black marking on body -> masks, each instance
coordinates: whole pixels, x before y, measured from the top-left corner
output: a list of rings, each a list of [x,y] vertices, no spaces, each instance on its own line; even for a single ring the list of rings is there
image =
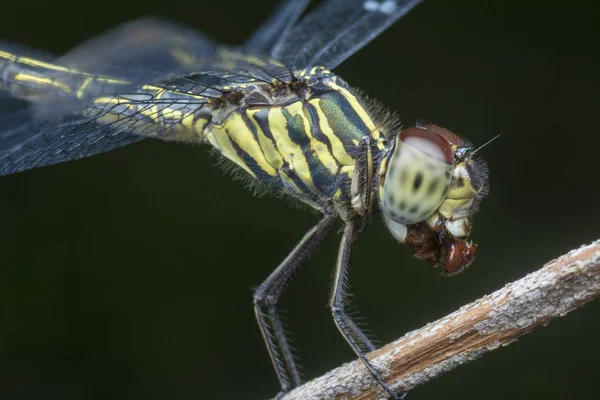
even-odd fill
[[[323,80],[316,80],[318,81],[309,82],[303,81],[307,85],[304,87],[309,87],[311,97],[316,97],[316,98],[320,97],[325,94],[333,91],[333,89],[322,81]]]
[[[291,115],[287,109],[282,108],[282,113],[287,123],[287,130],[291,141],[300,147],[308,165],[312,180],[315,187],[322,193],[324,192],[323,187],[330,181],[331,175],[325,166],[314,155],[310,145],[310,138],[306,135],[307,127],[305,127],[303,118],[299,115]],[[327,194],[330,198],[335,191]]]
[[[276,141],[268,123],[268,116],[271,109],[269,108],[262,108],[254,114],[254,118],[265,137],[272,142],[277,152],[282,155],[277,145]],[[307,194],[311,192],[301,179],[297,175],[293,169],[286,160],[282,156],[283,165],[281,169],[294,183],[303,194]],[[287,188],[287,184],[281,180],[277,180],[274,182],[281,182],[280,185]]]
[[[309,118],[311,122],[311,133],[314,138],[320,142],[325,144],[329,153],[331,154],[339,168],[341,165],[338,160],[333,157],[333,150],[332,145],[328,137],[321,132],[320,126],[320,122],[318,114],[315,108],[312,104],[305,102],[302,110],[306,110]]]
[[[275,146],[276,142],[270,129],[268,122],[268,117],[270,110],[269,108],[262,108],[253,115],[254,118],[261,130],[268,139],[269,139]]]
[[[240,111],[241,118],[247,127],[251,132],[255,141],[258,143],[260,143],[258,139],[258,134],[255,126],[249,118],[245,109],[241,113]],[[262,153],[262,149],[261,147],[261,151]]]
[[[238,156],[255,175],[258,180],[264,182],[269,183],[273,181],[273,177],[263,170],[249,154],[244,150],[232,139],[228,129],[225,129],[225,133],[229,136],[232,147],[235,149]]]

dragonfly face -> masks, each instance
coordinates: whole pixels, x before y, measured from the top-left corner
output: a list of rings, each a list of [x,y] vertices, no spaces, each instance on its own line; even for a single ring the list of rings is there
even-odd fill
[[[472,263],[477,245],[466,240],[471,230],[471,218],[477,210],[479,201],[487,194],[487,168],[485,163],[472,155],[472,145],[450,131],[435,125],[422,125],[401,131],[397,136],[395,143],[386,156],[380,166],[380,206],[383,212],[385,222],[393,236],[401,243],[407,244],[413,248],[416,256],[441,269],[443,275],[453,275],[462,271]]]

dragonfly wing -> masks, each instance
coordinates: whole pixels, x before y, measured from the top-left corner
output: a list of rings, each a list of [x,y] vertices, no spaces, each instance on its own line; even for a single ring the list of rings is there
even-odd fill
[[[0,115],[0,176],[43,166],[86,157],[111,150],[149,137],[154,138],[197,143],[200,139],[191,126],[197,112],[212,98],[220,98],[228,92],[223,89],[223,82],[235,82],[230,77],[215,73],[197,73],[196,75],[172,79],[157,86],[150,86],[131,92],[122,92],[108,96],[90,97],[89,101],[80,103],[79,108],[41,115],[37,111],[35,106]],[[243,78],[234,74],[235,79]]]
[[[314,66],[322,66],[329,69],[333,69],[376,37],[383,31],[421,2],[423,0],[328,0],[307,15],[295,26],[283,42],[275,48],[275,52],[270,55],[297,69],[301,69]]]
[[[8,118],[2,120],[13,127],[0,132],[0,175],[6,175],[42,166],[86,157],[120,147],[144,139],[132,134],[126,123],[116,124],[98,124],[95,119],[86,119],[74,117],[65,118],[59,123],[49,124],[32,119],[29,115],[29,110],[22,110],[13,114]]]
[[[46,165],[85,157],[110,150],[149,137],[156,137],[168,140],[175,139],[166,132],[181,134],[182,121],[171,120],[172,115],[189,115],[201,108],[208,98],[219,98],[228,92],[259,80],[270,83],[275,79],[290,83],[294,77],[292,71],[279,61],[216,46],[211,42],[187,28],[154,19],[145,19],[125,24],[88,41],[61,57],[49,63],[43,59],[24,59],[32,53],[16,50],[17,56],[6,51],[4,59],[5,71],[11,75],[2,84],[14,96],[30,102],[5,97],[7,107],[0,111],[0,174],[8,174]],[[106,109],[99,108],[98,101],[106,105]],[[17,82],[16,75],[20,72],[21,78]],[[24,82],[23,76],[31,80]]]
[[[94,74],[113,76],[133,82],[144,83],[167,74],[183,73],[188,72],[202,59],[209,59],[216,54],[216,44],[198,32],[188,27],[157,18],[145,18],[125,23],[88,40],[54,61],[56,64]]]
[[[243,47],[246,51],[255,53],[268,55],[276,52],[275,50],[280,44],[285,42],[295,24],[310,2],[310,0],[284,0],[272,13],[268,18],[257,30],[250,39],[246,41]]]

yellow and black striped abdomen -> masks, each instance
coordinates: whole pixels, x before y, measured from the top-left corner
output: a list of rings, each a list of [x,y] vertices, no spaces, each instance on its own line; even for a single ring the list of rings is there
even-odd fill
[[[223,155],[260,181],[283,189],[296,197],[307,199],[320,204],[329,199],[342,200],[349,195],[347,188],[353,175],[361,137],[372,135],[375,130],[373,123],[356,98],[349,92],[332,81],[280,105],[254,107],[249,106],[233,112],[220,124],[207,127],[206,138]]]

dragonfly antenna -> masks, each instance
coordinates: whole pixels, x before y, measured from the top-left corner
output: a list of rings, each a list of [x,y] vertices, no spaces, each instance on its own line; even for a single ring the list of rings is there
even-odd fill
[[[501,134],[499,134],[497,135],[491,139],[487,141],[487,142],[480,146],[478,148],[471,152],[472,156],[474,154],[501,136]]]

